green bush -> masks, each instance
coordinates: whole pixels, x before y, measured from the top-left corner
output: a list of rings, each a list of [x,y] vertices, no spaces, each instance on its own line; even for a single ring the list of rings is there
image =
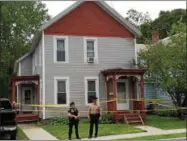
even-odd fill
[[[103,113],[102,120],[99,122],[102,124],[111,124],[116,122],[114,121],[112,113],[105,113],[104,115]]]
[[[177,117],[177,111],[175,110],[169,110],[166,108],[162,108],[164,109],[161,109],[156,112],[158,114],[156,115],[162,116],[173,117]]]
[[[37,124],[42,125],[50,125],[48,124],[53,125],[67,125],[68,123],[69,122],[67,117],[61,117],[59,118],[53,118],[45,120],[42,120]]]

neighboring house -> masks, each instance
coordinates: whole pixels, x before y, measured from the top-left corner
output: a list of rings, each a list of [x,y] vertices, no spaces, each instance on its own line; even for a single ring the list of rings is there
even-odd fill
[[[100,1],[78,1],[67,9],[42,26],[34,37],[32,50],[16,61],[15,67],[17,72],[17,76],[14,76],[11,81],[12,87],[12,102],[16,101],[18,103],[17,108],[19,112],[18,117],[18,121],[31,120],[39,118],[44,119],[62,116],[67,116],[67,109],[71,101],[74,101],[82,116],[86,116],[86,112],[91,102],[91,96],[97,96],[101,106],[104,111],[111,111],[116,120],[124,118],[124,114],[127,114],[131,110],[144,110],[144,103],[137,100],[144,97],[143,88],[143,75],[145,70],[132,65],[132,59],[136,60],[136,36],[141,35],[140,31],[133,26],[120,15],[104,2]],[[141,112],[143,119],[145,119],[145,113]],[[131,99],[138,99],[135,101],[129,100]],[[40,107],[31,105],[36,105],[40,104]],[[140,87],[136,86],[140,82]]]
[[[150,98],[151,99],[159,99],[162,100],[158,103],[169,106],[173,105],[171,97],[167,92],[164,92],[161,88],[157,88],[159,87],[154,83],[155,82],[149,83],[144,82],[144,93],[145,99],[149,100],[147,102],[146,100],[146,107],[149,103]],[[156,43],[160,42],[164,44],[166,44],[170,41],[169,38],[170,37],[165,38],[161,40],[159,40],[159,36],[157,32],[153,32],[152,35],[152,43]],[[146,49],[146,45],[144,44],[138,44],[136,45],[137,49],[137,53],[141,51],[139,50],[144,50]]]

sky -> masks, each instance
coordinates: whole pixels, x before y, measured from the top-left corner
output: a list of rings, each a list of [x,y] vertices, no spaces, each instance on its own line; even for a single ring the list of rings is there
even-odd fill
[[[174,9],[181,8],[186,9],[186,1],[106,1],[107,3],[119,13],[123,16],[125,17],[127,16],[126,14],[129,9],[136,9],[137,11],[145,13],[145,12],[149,12],[151,19],[153,20],[158,17],[160,11],[172,10]],[[46,7],[48,10],[49,15],[53,17],[60,13],[60,12],[64,10],[69,6],[75,2],[76,1],[44,1],[42,2],[46,4]]]

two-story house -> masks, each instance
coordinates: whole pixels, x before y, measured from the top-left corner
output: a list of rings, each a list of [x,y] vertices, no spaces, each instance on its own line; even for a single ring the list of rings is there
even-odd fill
[[[136,112],[139,111],[144,110],[144,102],[138,100],[144,97],[143,88],[143,74],[146,71],[135,66],[131,63],[132,59],[136,60],[136,37],[141,34],[139,30],[132,25],[107,4],[101,1],[78,1],[61,13],[42,26],[38,31],[33,40],[32,50],[16,61],[17,71],[17,76],[14,76],[11,81],[12,89],[12,102],[16,102],[19,113],[17,116],[17,121],[30,120],[35,120],[39,118],[44,119],[66,115],[67,115],[67,109],[71,101],[74,101],[82,116],[86,116],[88,107],[90,105],[92,96],[97,96],[100,104],[104,112],[111,112],[116,120],[125,119],[128,123],[128,115],[140,117]],[[141,112],[141,117],[145,118],[144,112]]]

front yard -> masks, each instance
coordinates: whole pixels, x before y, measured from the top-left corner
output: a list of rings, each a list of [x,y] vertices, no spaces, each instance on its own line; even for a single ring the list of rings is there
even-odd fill
[[[29,140],[29,139],[22,130],[22,128],[21,130],[18,126],[17,139],[18,140]]]
[[[115,135],[122,134],[133,133],[142,132],[143,130],[136,128],[130,125],[122,124],[100,124],[99,127],[99,136]],[[43,126],[44,129],[56,137],[61,140],[67,139],[68,137],[68,125],[47,125]],[[84,123],[80,123],[79,128],[79,133],[81,138],[86,138],[88,137],[89,125],[89,124]],[[74,132],[73,135],[74,137]]]
[[[181,120],[177,118],[168,117],[154,116],[149,116],[151,115],[147,116],[145,123],[146,125],[151,126],[158,128],[167,130],[174,129],[179,129],[186,128],[186,122],[185,120]]]
[[[174,129],[178,129],[185,128],[185,120],[180,120],[176,118],[168,117],[152,116],[148,115],[146,121],[145,120],[145,125],[146,125],[162,129],[167,130]],[[137,128],[136,127],[132,125],[128,125],[124,123],[120,123],[122,124],[100,124],[99,127],[99,136],[118,135],[123,134],[136,133],[141,132],[145,132],[141,129]],[[41,124],[40,126],[44,129],[50,133],[54,136],[61,140],[67,139],[68,137],[68,125],[56,124],[57,125],[49,124]],[[161,135],[133,138],[134,140],[147,139],[153,140],[156,139],[160,139],[180,137],[184,137],[185,135],[185,133],[181,133],[179,134]],[[89,123],[84,123],[86,122],[81,121],[79,125],[79,133],[81,138],[86,138],[88,137],[89,127]],[[73,137],[75,137],[74,131],[73,133]]]

